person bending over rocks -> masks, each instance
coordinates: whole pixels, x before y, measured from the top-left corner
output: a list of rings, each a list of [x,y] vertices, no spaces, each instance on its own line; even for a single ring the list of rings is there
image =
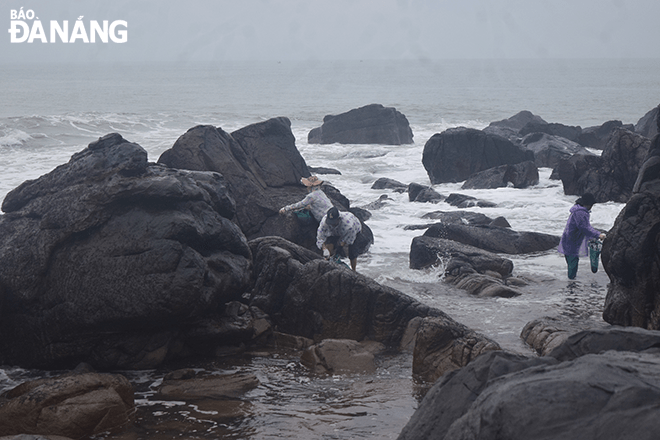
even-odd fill
[[[301,178],[301,183],[307,187],[309,192],[304,199],[299,202],[286,206],[280,209],[279,213],[283,214],[290,211],[295,211],[297,216],[302,220],[309,219],[313,216],[319,223],[331,207],[333,207],[332,203],[325,193],[320,188],[323,182],[316,176],[311,176],[308,178]]]
[[[362,229],[360,221],[356,216],[349,212],[340,212],[336,207],[332,207],[323,218],[320,223],[317,232],[317,239],[316,243],[318,248],[323,250],[323,253],[326,258],[348,256],[352,270],[355,271],[358,254],[358,250],[366,243],[367,239],[361,231]]]
[[[579,257],[588,255],[588,240],[596,238],[605,239],[605,234],[598,231],[593,228],[590,223],[590,211],[595,203],[595,199],[593,195],[586,192],[583,196],[577,199],[573,207],[569,210],[570,214],[558,247],[558,252],[564,254],[567,263],[568,271],[568,278],[572,280],[575,279],[578,269]]]

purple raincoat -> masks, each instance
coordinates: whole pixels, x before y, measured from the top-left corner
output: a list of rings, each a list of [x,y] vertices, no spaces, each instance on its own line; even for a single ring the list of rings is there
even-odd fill
[[[559,252],[566,255],[577,256],[588,256],[588,240],[599,237],[600,232],[594,229],[590,224],[590,213],[586,208],[576,203],[570,210],[570,215],[560,241],[558,248]]]

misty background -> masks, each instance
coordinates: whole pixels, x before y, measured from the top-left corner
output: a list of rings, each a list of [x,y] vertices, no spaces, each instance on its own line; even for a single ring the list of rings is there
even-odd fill
[[[656,0],[416,0],[267,0],[127,1],[69,0],[1,1],[0,13],[6,17],[0,64],[54,62],[66,63],[219,62],[230,60],[395,60],[565,58],[660,58],[660,2]],[[49,20],[69,20],[69,33],[76,19],[81,15],[89,31],[89,20],[128,21],[128,41],[124,43],[47,43],[10,43],[10,10],[32,9],[43,24],[47,35]]]

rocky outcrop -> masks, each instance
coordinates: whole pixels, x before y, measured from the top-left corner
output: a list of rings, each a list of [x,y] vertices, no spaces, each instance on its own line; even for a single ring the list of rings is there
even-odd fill
[[[462,209],[476,206],[484,208],[488,208],[497,206],[497,204],[495,203],[479,199],[475,197],[457,193],[451,193],[445,200],[445,202],[451,205]]]
[[[455,285],[473,295],[484,297],[512,297],[521,294],[517,289],[506,284],[512,273],[513,263],[509,260],[479,249],[450,240],[425,236],[413,238],[410,254],[410,269],[422,269],[434,266],[440,266],[444,268],[444,281]]]
[[[526,324],[520,335],[521,339],[537,352],[540,356],[545,356],[561,345],[573,335],[582,332],[605,328],[607,324],[601,322],[591,321],[577,321],[574,319],[567,319],[559,317],[543,317],[532,321]]]
[[[514,164],[534,159],[532,152],[523,150],[507,139],[478,130],[460,127],[449,129],[441,133],[433,135],[425,144],[422,161],[432,183],[433,184],[462,181],[479,172],[505,164]]]
[[[508,164],[482,171],[469,177],[462,186],[462,189],[493,189],[502,187],[506,187],[510,184],[515,188],[520,189],[535,185],[539,183],[539,174],[538,169],[535,163],[531,161],[527,161],[516,164]]]
[[[639,134],[650,139],[652,139],[660,133],[659,125],[660,127],[660,106],[658,106],[646,113],[637,123],[634,127],[634,131]]]
[[[371,189],[391,189],[397,192],[406,192],[408,188],[408,185],[389,178],[379,178],[372,184]]]
[[[485,336],[474,331],[452,320],[441,317],[429,317],[422,319],[417,330],[413,356],[413,373],[416,378],[432,383],[445,374],[449,372],[465,366],[479,355],[487,351],[496,350],[501,350],[499,344]]]
[[[657,354],[660,347],[660,332],[630,327],[607,326],[603,324],[598,324],[593,328],[572,333],[560,344],[547,351],[547,355],[562,361],[570,361],[589,354],[601,354],[609,351],[630,352],[639,353],[647,351]]]
[[[174,146],[161,155],[158,162],[173,168],[195,170],[214,171],[223,175],[230,193],[235,200],[240,200],[236,207],[235,221],[248,239],[265,236],[278,236],[315,250],[317,223],[313,219],[308,222],[298,220],[295,214],[279,215],[279,208],[303,200],[308,191],[300,184],[300,178],[310,176],[308,168],[295,145],[295,141],[288,118],[275,118],[264,122],[248,126],[230,134],[212,126],[199,126],[191,128],[175,142]],[[350,202],[335,187],[325,184],[321,188],[339,210],[350,210]],[[362,223],[363,230],[373,243],[373,235],[367,225]]]
[[[426,438],[459,440],[466,439],[524,439],[593,438],[612,440],[623,438],[653,439],[660,426],[655,403],[660,397],[660,358],[657,354],[608,351],[599,355],[586,355],[571,361],[560,362],[552,357],[529,358],[500,351],[492,351],[481,355],[465,367],[442,377],[427,394],[418,409],[400,434],[399,440]]]
[[[89,438],[107,431],[117,431],[125,428],[132,423],[134,408],[134,388],[124,376],[111,374],[85,373],[28,381],[3,394],[4,402],[0,402],[0,436],[15,436],[21,434],[60,436],[76,439],[81,438]]]
[[[258,387],[260,383],[257,377],[253,373],[239,372],[219,375],[200,372],[193,369],[177,370],[166,375],[156,390],[155,399],[160,400],[169,400],[191,402],[202,400],[227,400],[236,399],[248,392]]]
[[[255,285],[249,302],[268,314],[279,331],[312,339],[317,343],[325,339],[349,339],[360,341],[367,339],[383,343],[389,347],[398,347],[410,320],[419,316],[444,316],[441,311],[423,305],[396,290],[379,284],[372,280],[341,265],[326,261],[298,246],[276,237],[266,237],[253,240],[251,244],[255,257]]]
[[[520,136],[525,137],[530,134],[546,134],[553,137],[563,138],[569,141],[577,142],[582,131],[582,128],[578,126],[569,126],[558,123],[550,123],[538,121],[530,121],[518,131]]]
[[[505,228],[482,225],[473,226],[462,224],[438,224],[428,229],[424,235],[430,237],[434,237],[452,240],[491,252],[513,254],[522,254],[545,251],[554,248],[558,245],[560,237],[548,234],[523,231],[515,231],[509,228]]]
[[[522,138],[521,145],[526,149],[534,153],[534,162],[539,167],[543,167],[556,168],[562,159],[569,159],[573,154],[592,155],[587,149],[575,142],[565,138],[544,133],[533,132]]]
[[[623,129],[618,129],[612,135],[601,157],[576,155],[566,160],[561,160],[558,170],[564,189],[564,193],[568,195],[581,195],[588,192],[593,194],[598,203],[612,201],[624,203],[630,198],[635,181],[649,149],[650,141],[644,137]]]
[[[584,147],[602,150],[605,148],[611,136],[617,129],[622,128],[631,131],[635,131],[633,124],[624,124],[620,121],[616,120],[610,120],[599,126],[596,126],[583,128],[577,140],[580,145]]]
[[[394,108],[390,107],[385,107],[379,104],[372,104],[337,115],[328,115],[324,117],[323,125],[310,131],[308,138],[309,144],[330,144],[334,143],[351,144],[366,144],[399,145],[413,143],[413,134],[406,117]]]
[[[540,117],[526,110],[518,113],[510,118],[499,121],[491,122],[483,131],[486,133],[503,137],[513,142],[517,142],[521,136],[519,131],[529,124],[537,124],[542,125],[548,123]]]
[[[617,218],[604,243],[602,254],[602,263],[610,279],[603,316],[606,321],[614,325],[633,326],[656,330],[660,330],[660,252],[658,244],[660,238],[660,135],[656,135],[634,187],[636,192],[630,199]]]
[[[413,202],[426,203],[439,203],[446,198],[432,188],[428,186],[422,185],[415,183],[410,183],[407,190],[409,198],[409,201]]]
[[[38,179],[25,182],[7,195],[2,207],[6,214],[0,218],[0,363],[47,368],[69,367],[84,360],[99,369],[124,368],[150,368],[175,355],[175,341],[199,319],[221,311],[225,303],[239,298],[250,282],[251,253],[245,236],[231,220],[236,208],[222,176],[216,173],[174,170],[147,162],[147,152],[138,145],[126,141],[117,133],[100,139],[72,157],[70,161]]]

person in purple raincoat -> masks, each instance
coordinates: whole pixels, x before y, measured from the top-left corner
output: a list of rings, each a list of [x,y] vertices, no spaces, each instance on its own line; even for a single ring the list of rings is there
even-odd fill
[[[605,234],[598,231],[591,226],[590,221],[590,211],[595,203],[595,198],[591,193],[586,193],[576,201],[574,206],[570,208],[570,215],[560,241],[558,248],[559,253],[564,254],[568,268],[568,279],[575,279],[578,270],[579,256],[588,256],[588,240],[596,238],[605,239]]]

